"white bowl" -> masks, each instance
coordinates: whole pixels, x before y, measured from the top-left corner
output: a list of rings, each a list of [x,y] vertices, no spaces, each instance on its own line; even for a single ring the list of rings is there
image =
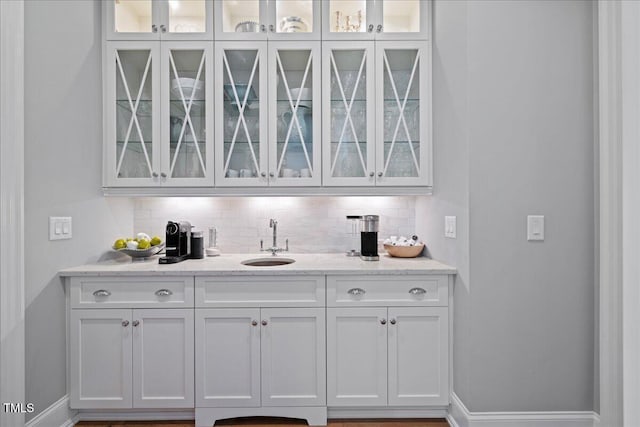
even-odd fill
[[[192,79],[194,78],[180,78],[178,79],[173,79],[171,83],[171,91],[173,95],[179,99],[181,97],[179,88],[182,87],[182,91],[184,95],[184,99],[189,102],[193,89],[195,85],[194,99],[198,100],[204,99],[204,93],[205,85],[203,81]]]
[[[124,253],[136,259],[143,259],[148,258],[160,252],[165,246],[164,242],[154,246],[152,246],[146,249],[133,249],[123,248],[119,249],[111,248],[116,251]]]

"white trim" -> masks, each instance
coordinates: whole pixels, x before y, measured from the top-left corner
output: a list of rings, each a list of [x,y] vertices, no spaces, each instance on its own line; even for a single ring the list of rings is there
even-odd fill
[[[25,427],[52,427],[56,426],[65,427],[72,427],[75,423],[75,417],[78,411],[71,410],[69,407],[69,396],[66,395],[41,412],[35,417],[26,423]]]
[[[129,409],[127,410],[79,410],[73,419],[74,423],[81,421],[98,421],[102,420],[117,421],[161,421],[166,420],[170,421],[179,420],[195,420],[195,409],[178,410],[148,409],[141,410]]]
[[[452,427],[491,427],[495,426],[506,427],[593,427],[597,420],[599,423],[599,417],[593,411],[559,411],[537,412],[472,412],[468,410],[464,404],[456,394],[452,392],[451,399],[452,403],[449,416],[447,418]]]
[[[599,65],[599,132],[600,185],[599,189],[600,201],[600,281],[599,291],[600,307],[599,314],[600,326],[599,330],[600,352],[600,412],[603,426],[623,426],[622,356],[622,192],[621,116],[621,66],[620,62],[621,36],[621,2],[601,0],[598,3]]]
[[[0,74],[0,166],[0,248],[0,402],[7,402],[25,404],[25,313],[24,250],[23,246],[24,220],[24,1],[0,1]],[[24,413],[10,413],[0,410],[0,425],[22,425],[24,421]]]
[[[640,138],[640,85],[637,78],[640,73],[640,4],[636,1],[623,1],[620,6],[621,18],[621,107],[622,132],[621,136],[622,152],[622,286],[622,335],[623,349],[622,353],[623,379],[623,425],[628,426],[640,426],[640,408],[638,404],[640,400],[640,334],[637,326],[640,322],[640,290],[637,285],[640,281],[640,225],[637,220],[640,215],[640,146],[637,142]]]

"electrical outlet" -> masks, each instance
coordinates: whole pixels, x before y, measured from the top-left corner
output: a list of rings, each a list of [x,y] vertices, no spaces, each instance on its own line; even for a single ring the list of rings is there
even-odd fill
[[[72,217],[49,217],[49,240],[53,240],[72,239]]]
[[[544,234],[544,215],[527,215],[527,241],[543,241],[545,237]]]
[[[445,237],[452,238],[456,238],[457,231],[456,216],[445,216]]]

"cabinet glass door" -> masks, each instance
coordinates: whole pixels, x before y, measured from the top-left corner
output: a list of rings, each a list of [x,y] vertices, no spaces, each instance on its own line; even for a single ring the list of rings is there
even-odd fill
[[[290,40],[320,40],[320,29],[321,3],[325,0],[277,0],[270,3],[269,12],[268,35],[269,39]]]
[[[163,45],[163,73],[165,78],[163,82],[163,118],[162,122],[164,137],[162,160],[162,173],[168,176],[166,182],[181,185],[213,184],[212,139],[212,116],[211,75],[212,71],[211,60],[211,47],[199,42],[177,42]]]
[[[354,48],[344,48],[344,43],[324,43],[324,58],[323,63],[325,68],[323,89],[324,109],[324,185],[372,185],[374,181],[374,163],[375,153],[372,145],[374,137],[374,118],[372,104],[374,97],[373,76],[373,42],[361,42],[357,44],[348,44]]]
[[[429,159],[430,155],[430,113],[427,102],[430,88],[426,63],[428,59],[427,51],[424,47],[424,42],[404,43],[402,49],[395,48],[393,42],[377,42],[377,49],[378,124],[377,133],[378,142],[377,165],[377,185],[427,185],[430,181]]]
[[[270,81],[277,83],[270,86],[270,116],[271,130],[270,134],[269,173],[274,175],[270,180],[271,185],[299,186],[320,185],[320,121],[315,119],[320,117],[320,70],[319,66],[320,42],[311,43],[312,48],[301,48],[300,43],[292,42],[270,43],[269,58],[274,58],[270,63]]]
[[[267,33],[266,20],[266,2],[258,0],[216,0],[214,3],[215,7],[214,14],[215,24],[216,40],[257,40],[266,39]]]
[[[348,39],[357,40],[372,39],[374,35],[375,22],[373,1],[365,0],[323,0],[323,39],[330,40]]]
[[[171,39],[212,40],[212,31],[213,19],[212,2],[204,0],[168,0],[168,4],[166,12],[167,18],[165,19],[166,23],[161,36],[164,39]]]
[[[216,112],[216,181],[218,185],[229,186],[266,185],[267,181],[265,168],[267,159],[266,142],[266,109],[262,108],[266,95],[266,81],[265,64],[266,42],[246,43],[240,42],[219,43],[216,55],[216,104],[222,106]]]
[[[159,62],[155,60],[158,49],[157,42],[138,43],[124,42],[112,42],[107,45],[107,53],[110,57],[107,66],[108,77],[107,90],[107,141],[114,144],[113,149],[108,155],[107,180],[110,184],[125,185],[151,185],[158,180],[158,166],[159,154],[155,144],[159,137],[157,126],[158,112],[156,107],[159,97],[158,86],[154,80]]]
[[[430,1],[426,0],[384,0],[377,3],[379,19],[378,17],[375,29],[377,39],[427,39],[429,31],[429,14]]]
[[[158,39],[160,34],[158,22],[160,13],[159,5],[150,0],[110,0],[104,2],[104,9],[102,10],[106,13],[107,37],[108,40],[127,40]]]

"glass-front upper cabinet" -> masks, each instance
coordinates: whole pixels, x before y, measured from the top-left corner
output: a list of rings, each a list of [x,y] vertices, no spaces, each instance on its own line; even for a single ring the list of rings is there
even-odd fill
[[[267,75],[266,42],[247,43],[243,42],[220,42],[216,44],[215,73],[215,102],[217,106],[215,116],[215,166],[217,186],[268,186],[267,111]]]
[[[320,80],[321,82],[320,57],[321,51],[320,42],[312,42],[303,44],[295,42],[275,42],[269,44],[269,130],[269,183],[273,186],[321,186],[321,127],[320,123],[321,107]]]
[[[429,16],[431,4],[430,0],[324,0],[322,13],[323,39],[330,40],[372,40],[425,40],[430,38]]]
[[[170,42],[162,44],[162,88],[161,92],[162,110],[161,180],[164,185],[187,186],[214,185],[213,137],[213,48],[209,42]]]
[[[325,0],[216,0],[214,13],[216,40],[320,40],[321,3]]]
[[[158,146],[160,139],[160,90],[159,75],[160,59],[159,42],[110,42],[106,44],[105,105],[105,138],[104,153],[105,157],[104,178],[105,186],[151,186],[160,184],[160,153]]]
[[[431,159],[431,78],[430,74],[431,46],[430,42],[407,42],[399,45],[393,42],[376,42],[376,185],[405,186],[432,185]]]
[[[374,42],[323,42],[323,167],[323,185],[342,186],[375,185],[375,73]]]
[[[104,23],[105,35],[107,40],[213,40],[213,0],[105,0],[103,13],[105,18]]]

